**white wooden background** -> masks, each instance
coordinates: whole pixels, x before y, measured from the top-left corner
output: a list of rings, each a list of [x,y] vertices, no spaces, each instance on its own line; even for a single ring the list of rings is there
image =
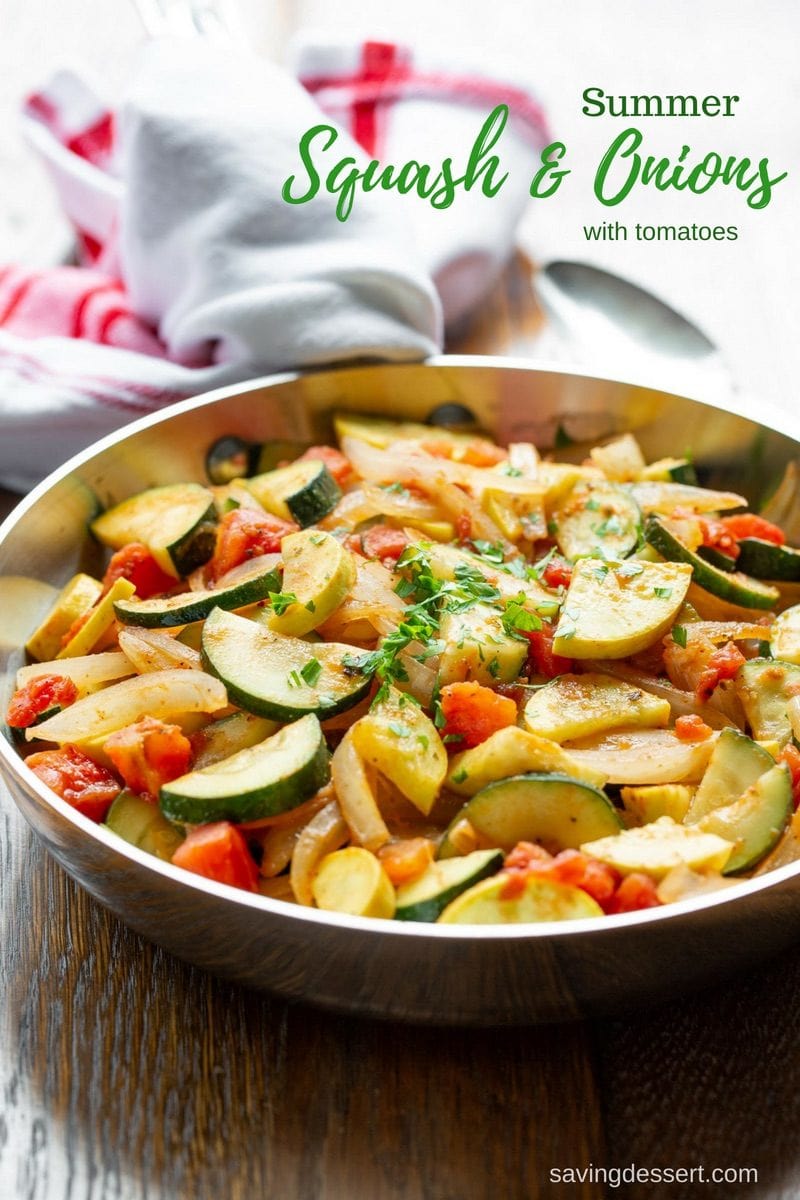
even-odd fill
[[[279,59],[294,29],[311,24],[363,36],[422,37],[449,51],[490,61],[511,51],[524,62],[549,111],[555,134],[568,144],[573,175],[556,198],[533,205],[520,234],[525,248],[539,261],[554,257],[587,258],[644,283],[701,324],[723,349],[744,389],[794,406],[800,356],[797,322],[800,269],[797,226],[800,155],[800,76],[796,65],[800,28],[798,0],[551,0],[338,0],[240,0],[241,11],[256,46]],[[84,61],[112,95],[124,79],[142,32],[130,0],[0,0],[0,262],[20,257],[40,262],[55,254],[63,236],[46,180],[21,142],[15,120],[19,97],[58,64]],[[740,194],[719,187],[700,199],[643,189],[617,210],[604,210],[592,197],[591,176],[601,153],[623,124],[610,118],[588,119],[580,114],[582,89],[592,84],[612,93],[735,93],[741,97],[736,119],[644,121],[648,149],[677,153],[684,140],[699,151],[768,156],[774,167],[791,171],[766,210],[751,211]],[[622,243],[587,246],[581,225],[617,215],[627,222],[737,224],[739,242],[666,244]]]

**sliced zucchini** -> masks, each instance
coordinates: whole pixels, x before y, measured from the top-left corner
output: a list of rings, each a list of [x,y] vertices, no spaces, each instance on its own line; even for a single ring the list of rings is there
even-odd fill
[[[700,558],[722,571],[729,573],[736,571],[737,567],[737,561],[728,555],[712,547],[702,545],[697,548],[696,552]]]
[[[279,613],[273,611],[265,616],[265,622],[274,632],[300,637],[315,629],[326,621],[341,604],[356,582],[356,570],[353,555],[331,534],[319,531],[302,531],[285,536],[281,542],[281,551],[284,564],[282,591],[293,595],[297,598]]]
[[[763,580],[779,581],[800,581],[800,550],[784,545],[777,545],[772,542],[757,538],[744,538],[739,541],[740,554],[737,563],[739,570]]]
[[[164,785],[160,791],[160,809],[168,819],[188,824],[203,824],[217,821],[246,822],[274,816],[297,807],[328,782],[330,775],[328,750],[317,716],[309,714],[263,741],[209,766],[188,773]]]
[[[677,507],[692,509],[696,513],[706,513],[747,507],[747,500],[738,494],[723,492],[676,482],[650,482],[644,481],[631,484],[629,490],[643,512],[661,514],[669,517]]]
[[[299,460],[291,465],[273,470],[246,480],[247,487],[266,510],[281,518],[295,521],[303,528],[318,522],[332,510],[341,497],[341,489],[325,464],[319,460]]]
[[[651,516],[645,525],[644,534],[648,543],[668,561],[689,564],[692,568],[694,582],[700,587],[720,598],[736,605],[753,609],[769,609],[774,607],[779,598],[778,590],[738,571],[728,572],[716,568],[682,543],[659,517]]]
[[[216,513],[213,494],[207,489],[195,483],[181,483],[152,488],[137,494],[103,513],[92,522],[90,528],[100,542],[114,550],[132,542],[143,542],[164,572],[177,578],[183,578],[211,558],[216,542]]]
[[[616,560],[625,558],[636,549],[641,529],[641,514],[635,501],[621,488],[605,481],[586,480],[577,484],[554,514],[557,544],[563,555],[572,560],[588,556]]]
[[[115,617],[115,605],[135,595],[135,587],[129,580],[120,578],[113,583],[106,595],[102,597],[91,611],[87,619],[70,640],[56,655],[56,659],[62,659],[85,656],[91,652],[113,625]]]
[[[527,658],[529,646],[527,641],[506,632],[500,609],[479,603],[461,612],[445,612],[440,624],[439,637],[444,643],[439,662],[439,681],[441,685],[470,680],[489,686],[502,682],[511,682],[517,678]]]
[[[423,922],[435,922],[448,904],[467,889],[494,874],[503,866],[503,853],[498,850],[479,850],[463,856],[431,863],[420,877],[397,888],[396,919]]]
[[[632,561],[616,565],[585,558],[576,564],[562,608],[553,645],[556,654],[576,659],[623,658],[649,647],[668,631],[683,603],[692,577],[691,569],[682,563],[655,563]]]
[[[115,799],[106,817],[105,825],[125,841],[165,861],[171,861],[172,856],[184,839],[184,834],[163,815],[155,803],[125,789]]]
[[[348,664],[354,653],[351,645],[336,643],[313,644],[276,634],[259,623],[218,608],[212,611],[203,628],[201,653],[208,670],[225,683],[231,701],[246,710],[279,721],[291,721],[311,712],[324,719],[354,706],[368,693],[372,679]]]
[[[727,728],[721,731],[710,757],[707,768],[685,818],[687,823],[696,824],[711,811],[728,805],[739,798],[759,777],[774,766],[774,760],[768,752],[738,730]]]
[[[207,725],[197,734],[194,740],[195,748],[194,769],[204,768],[231,756],[236,753],[262,742],[277,732],[280,727],[278,723],[248,712],[239,711],[231,714]]]
[[[532,773],[509,778],[489,785],[472,797],[456,816],[451,825],[466,819],[484,845],[509,851],[521,841],[539,842],[552,851],[578,847],[582,842],[614,834],[620,830],[621,822],[613,805],[604,792],[585,783],[559,774]],[[446,834],[438,858],[454,857],[455,851]]]
[[[427,544],[422,547],[433,577],[448,582],[455,579],[457,570],[462,566],[481,573],[484,579],[498,590],[501,600],[516,600],[523,594],[525,608],[542,616],[551,616],[559,609],[560,598],[533,579],[525,579],[458,548],[453,546],[437,544]],[[402,562],[398,567],[402,572]]]
[[[735,849],[722,869],[724,875],[735,874],[748,869],[761,860],[780,840],[792,812],[792,792],[790,772],[786,764],[777,764],[761,775],[739,798],[729,805],[715,808],[700,820],[698,827],[704,831],[715,834],[733,843]]]
[[[269,567],[255,559],[251,571],[243,574],[230,587],[186,592],[174,596],[144,600],[124,599],[114,604],[114,613],[123,624],[151,628],[166,628],[182,626],[203,620],[216,608],[227,610],[238,609],[268,598],[269,593],[281,591],[281,576],[274,566]]]
[[[668,723],[671,711],[669,702],[613,677],[588,671],[584,675],[565,674],[556,678],[549,684],[535,691],[523,710],[523,722],[534,733],[558,742],[579,738],[620,727],[665,727]]]
[[[450,760],[447,782],[447,788],[463,796],[472,796],[490,783],[513,776],[529,773],[558,773],[601,788],[607,779],[602,773],[580,766],[570,755],[554,742],[516,726],[509,726],[495,732],[477,746],[454,755]]]
[[[250,474],[257,452],[257,446],[235,435],[225,435],[214,441],[207,452],[205,463],[207,476],[213,485],[223,486]]]
[[[444,427],[408,421],[398,422],[351,413],[335,413],[333,423],[337,438],[351,437],[383,450],[397,440],[434,441],[446,441],[456,446],[472,444],[479,435],[474,432],[465,432]]]
[[[595,900],[582,890],[568,885],[530,877],[525,882],[522,890],[509,895],[505,893],[508,878],[501,874],[480,882],[464,892],[447,906],[439,918],[439,923],[464,925],[517,924],[577,920],[603,916],[602,910]]]
[[[366,917],[391,919],[395,912],[395,891],[383,867],[373,854],[362,847],[351,846],[325,856],[311,885],[312,896],[319,909]]]
[[[694,870],[722,871],[731,856],[734,847],[732,842],[704,829],[675,823],[670,817],[664,816],[644,826],[625,830],[613,836],[583,843],[580,848],[585,853],[607,864],[624,875],[640,872],[661,880],[670,870],[683,864]]]
[[[665,458],[656,461],[644,467],[639,476],[640,481],[667,482],[676,482],[696,486],[698,482],[696,470],[692,462],[688,459]]]
[[[796,665],[800,665],[800,606],[796,605],[786,609],[778,615],[772,625],[770,637],[770,650],[773,658]]]
[[[101,596],[103,588],[99,581],[88,575],[79,572],[64,587],[59,594],[53,607],[43,622],[28,639],[25,648],[32,657],[40,661],[53,660],[62,648],[62,640],[73,624],[92,609]]]
[[[676,822],[684,822],[695,791],[693,787],[683,784],[663,784],[659,785],[627,786],[621,788],[621,797],[625,811],[635,825],[646,825],[666,815]]]
[[[735,679],[735,688],[743,707],[754,738],[761,740],[775,739],[782,748],[792,739],[792,727],[786,710],[789,700],[800,692],[800,665],[775,659],[760,658],[749,660],[740,668]]]
[[[354,745],[366,764],[375,768],[388,779],[425,815],[430,812],[446,776],[448,764],[447,753],[435,725],[412,699],[395,689],[390,689],[387,698],[374,705],[369,712],[352,726],[351,734]]]

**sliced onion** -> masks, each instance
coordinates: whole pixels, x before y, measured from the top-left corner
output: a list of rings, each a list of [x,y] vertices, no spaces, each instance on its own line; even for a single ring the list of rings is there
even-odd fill
[[[227,705],[226,689],[221,681],[203,672],[172,669],[139,675],[82,698],[61,712],[28,730],[25,737],[48,740],[61,744],[97,739],[149,716],[167,720],[184,713],[217,712]]]
[[[696,621],[685,625],[687,640],[703,639],[716,644],[727,641],[756,640],[762,640],[769,637],[771,626],[769,622],[765,624],[742,621]]]
[[[430,501],[410,493],[401,491],[394,492],[367,485],[364,489],[364,497],[374,504],[376,513],[411,521],[418,520],[425,521],[436,520],[440,513],[438,506]]]
[[[121,628],[119,634],[119,645],[139,674],[176,668],[201,670],[201,661],[199,652],[181,643],[173,636],[163,631],[125,626]]]
[[[397,442],[384,449],[378,449],[354,438],[346,437],[342,439],[342,449],[357,471],[364,479],[372,482],[389,484],[396,482],[406,485],[434,484],[441,479],[468,485],[475,482],[477,473],[480,469],[427,454],[412,443]]]
[[[494,543],[499,543],[505,552],[516,550],[514,544],[507,540],[500,529],[483,510],[475,499],[453,483],[441,479],[436,482],[434,490],[442,508],[456,524],[460,517],[469,523],[470,536],[479,538]]]
[[[241,581],[249,579],[255,575],[276,568],[281,561],[281,553],[268,553],[258,556],[252,557],[234,567],[214,582],[211,590],[217,590],[235,585]],[[206,588],[210,587],[206,583]]]
[[[303,828],[295,846],[290,871],[290,883],[296,902],[312,907],[314,902],[311,886],[318,867],[322,859],[345,844],[350,837],[337,800],[332,800]]]
[[[373,852],[389,841],[389,831],[381,815],[362,760],[348,730],[331,759],[331,775],[341,811],[354,842]]]
[[[604,774],[610,783],[635,785],[695,782],[701,778],[716,741],[716,733],[702,742],[689,743],[680,741],[670,730],[621,730],[613,733],[565,744],[564,748],[576,762]]]
[[[111,651],[101,653],[43,662],[22,667],[17,671],[16,682],[18,688],[41,676],[53,674],[68,678],[74,682],[80,692],[87,693],[110,681],[125,678],[133,673],[133,667],[126,655],[118,651]]]
[[[326,640],[354,642],[372,641],[378,632],[383,632],[385,625],[395,628],[402,618],[406,606],[394,590],[394,576],[379,562],[356,559],[356,581],[348,596],[327,621],[318,630]],[[362,628],[365,621],[368,628]]]
[[[511,443],[508,448],[508,463],[513,469],[521,472],[522,477],[532,480],[536,479],[541,459],[538,450],[533,443]]]

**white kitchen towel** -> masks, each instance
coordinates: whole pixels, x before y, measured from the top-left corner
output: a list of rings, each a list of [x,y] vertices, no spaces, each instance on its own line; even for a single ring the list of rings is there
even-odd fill
[[[216,42],[190,39],[151,42],[145,49],[131,88],[115,114],[74,73],[62,72],[26,103],[28,135],[45,162],[76,234],[82,265],[35,273],[18,267],[0,271],[0,482],[23,490],[68,456],[132,418],[198,392],[271,371],[358,359],[399,361],[423,358],[441,345],[441,308],[429,275],[434,274],[452,315],[475,303],[510,252],[521,200],[519,184],[468,213],[465,195],[439,214],[418,197],[358,196],[347,222],[336,220],[335,197],[324,192],[306,204],[288,206],[281,197],[283,182],[298,169],[298,140],[309,127],[330,120],[311,98],[313,94],[344,123],[336,148],[363,169],[377,150],[388,161],[466,155],[483,119],[496,103],[507,103],[514,114],[501,154],[520,154],[545,133],[536,105],[520,86],[494,84],[479,75],[423,67],[408,49],[381,43],[306,42],[295,58],[308,89],[275,66]],[[412,147],[413,133],[435,111],[442,135]],[[353,59],[380,83],[380,94],[353,87]],[[430,105],[406,122],[402,110]],[[360,150],[345,129],[362,138],[367,150]],[[379,127],[388,137],[380,147],[375,134]]]

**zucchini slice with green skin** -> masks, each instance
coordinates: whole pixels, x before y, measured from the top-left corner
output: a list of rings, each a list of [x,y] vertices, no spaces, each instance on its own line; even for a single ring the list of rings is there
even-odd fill
[[[246,481],[247,487],[263,507],[274,515],[289,520],[294,520],[303,528],[318,522],[334,508],[342,494],[339,486],[323,461],[310,459],[298,461],[288,466],[255,476]]]
[[[114,603],[114,611],[118,620],[124,624],[149,628],[167,628],[187,625],[204,620],[215,609],[238,609],[268,598],[269,593],[281,591],[281,577],[275,567],[259,566],[257,558],[253,563],[252,573],[245,574],[229,587],[183,593],[170,597],[139,600],[134,598]]]
[[[324,623],[341,604],[356,582],[356,568],[352,553],[328,532],[305,530],[285,536],[280,543],[284,567],[282,591],[297,598],[279,613],[265,613],[264,622],[275,632],[298,637],[305,635]]]
[[[115,799],[106,817],[105,825],[125,841],[165,861],[171,861],[172,856],[184,839],[183,832],[168,821],[155,804],[139,795],[125,789]]]
[[[702,820],[708,813],[733,803],[761,776],[774,766],[774,760],[769,752],[738,730],[727,728],[721,731],[712,753],[700,784],[684,819],[686,824],[695,824]]]
[[[736,874],[752,867],[764,857],[779,840],[792,813],[792,790],[789,769],[785,764],[775,764],[749,787],[740,798],[729,805],[714,809],[699,822],[699,828],[733,842],[735,848],[721,872],[725,875]]]
[[[644,534],[646,541],[668,561],[688,563],[692,568],[694,581],[699,587],[728,602],[747,608],[770,610],[779,601],[779,593],[777,589],[740,572],[726,572],[717,568],[684,545],[657,517],[651,516],[645,525]]]
[[[533,877],[527,879],[521,892],[508,896],[503,894],[508,879],[501,874],[482,881],[464,892],[448,905],[439,918],[439,923],[464,925],[517,924],[577,920],[604,916],[602,910],[595,900],[584,891],[572,886]]]
[[[785,610],[776,618],[772,626],[770,642],[770,651],[773,658],[794,664],[800,664],[800,606],[796,605]]]
[[[203,628],[201,653],[208,672],[225,681],[229,700],[250,712],[283,722],[291,721],[312,712],[323,720],[352,707],[368,694],[372,679],[345,663],[353,657],[353,647],[339,643],[310,643],[276,634],[261,624],[216,608],[207,619]]]
[[[152,488],[137,494],[104,512],[90,524],[91,531],[101,543],[116,550],[131,542],[143,542],[164,572],[178,578],[184,577],[209,560],[214,550],[216,539],[216,512],[213,494],[207,489],[195,483],[181,483]]]
[[[483,879],[495,874],[503,865],[503,853],[498,850],[477,850],[461,857],[432,862],[418,878],[397,888],[397,895],[395,917],[400,920],[427,922],[435,922],[447,905],[459,895]]]
[[[466,819],[483,842],[508,852],[521,841],[538,842],[553,851],[579,847],[581,843],[617,834],[622,827],[617,810],[602,790],[566,776],[557,774],[530,773],[509,778],[489,785],[476,794],[458,813],[451,825]],[[456,852],[446,833],[437,855],[441,860],[453,857]]]
[[[782,748],[792,739],[792,727],[786,710],[788,701],[800,692],[800,665],[775,659],[760,658],[750,660],[741,666],[735,678],[735,687],[754,737],[759,740],[776,740]]]
[[[588,480],[580,482],[573,488],[555,514],[556,538],[559,549],[569,560],[590,556],[617,560],[628,557],[636,548],[641,530],[641,513],[634,499],[620,487],[608,482]]]
[[[736,571],[741,564],[737,564],[737,560],[722,552],[712,547],[704,546],[699,546],[696,552],[702,559],[721,571],[729,573]]]
[[[800,581],[800,550],[784,545],[778,545],[772,542],[757,538],[744,538],[739,541],[740,554],[737,563],[739,569],[760,579],[775,581]]]
[[[673,482],[697,486],[698,482],[697,473],[693,463],[688,459],[665,458],[654,462],[646,466],[640,473],[639,477],[640,481]]]
[[[162,813],[171,820],[189,824],[202,824],[224,820],[239,823],[275,816],[298,806],[328,782],[330,775],[328,750],[318,719],[313,714],[309,714],[263,741],[209,766],[188,773],[161,787],[159,803]]]

